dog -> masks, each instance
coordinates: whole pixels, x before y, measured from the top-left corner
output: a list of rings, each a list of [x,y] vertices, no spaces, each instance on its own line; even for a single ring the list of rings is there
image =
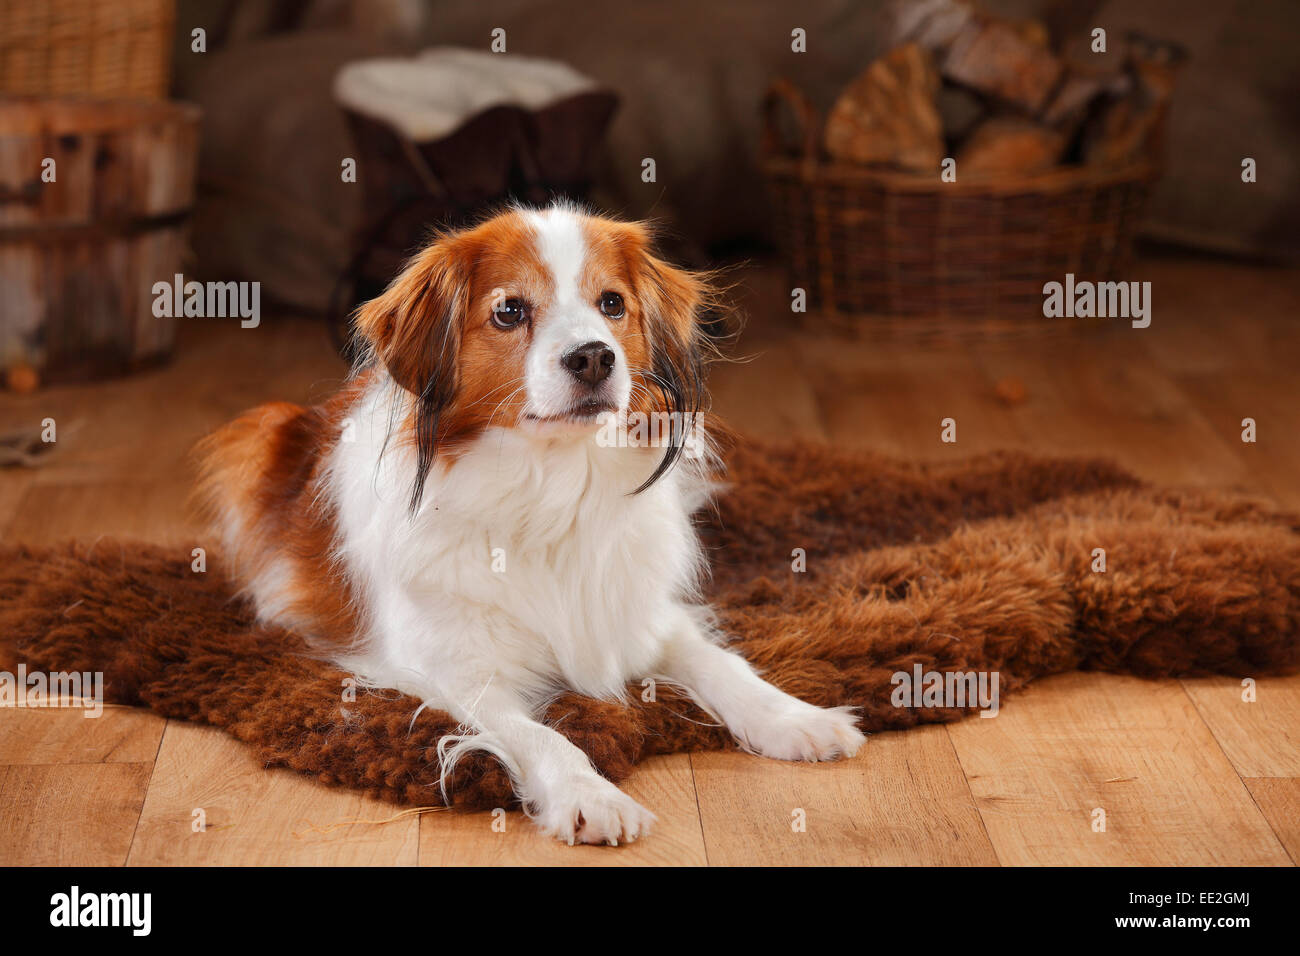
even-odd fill
[[[826,760],[855,754],[864,741],[850,708],[820,709],[770,686],[717,633],[699,589],[706,566],[692,515],[711,499],[716,464],[702,420],[708,340],[698,320],[712,289],[707,277],[674,267],[657,255],[649,228],[558,203],[541,209],[511,207],[476,226],[439,235],[420,251],[381,295],[360,307],[354,318],[361,356],[345,386],[321,407],[264,404],[215,432],[200,445],[202,493],[238,582],[262,620],[298,633],[369,686],[397,689],[453,716],[462,730],[439,744],[443,780],[461,754],[485,750],[504,763],[526,811],[543,831],[568,843],[619,844],[647,834],[655,816],[598,773],[581,750],[537,718],[551,698],[566,689],[605,700],[624,700],[628,683],[649,677],[680,687],[752,753],[783,760]],[[659,441],[626,441],[640,415],[676,422]]]

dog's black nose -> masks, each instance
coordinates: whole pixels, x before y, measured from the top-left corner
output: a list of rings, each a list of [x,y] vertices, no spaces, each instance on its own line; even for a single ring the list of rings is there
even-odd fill
[[[605,342],[593,341],[576,347],[563,355],[561,362],[578,380],[593,388],[609,376],[615,364],[615,354]]]

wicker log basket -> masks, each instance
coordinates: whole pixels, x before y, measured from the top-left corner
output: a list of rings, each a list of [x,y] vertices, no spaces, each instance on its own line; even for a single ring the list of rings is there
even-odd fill
[[[1096,320],[1045,319],[1042,314],[1043,283],[1073,273],[1078,279],[1107,280],[1122,278],[1156,169],[1148,160],[1118,168],[1062,167],[1040,174],[1003,177],[958,176],[956,182],[941,182],[939,175],[925,176],[826,160],[819,149],[821,121],[810,101],[787,80],[777,79],[764,98],[763,164],[779,236],[784,246],[793,286],[807,290],[808,312],[795,318],[855,334],[870,332],[969,339],[1038,333]],[[794,143],[782,121],[785,115],[793,115]]]

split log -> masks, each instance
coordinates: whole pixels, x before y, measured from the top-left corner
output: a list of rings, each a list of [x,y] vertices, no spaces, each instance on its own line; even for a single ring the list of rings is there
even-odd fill
[[[977,17],[970,20],[952,42],[943,60],[942,71],[945,78],[998,98],[1034,114],[1040,111],[1056,87],[1065,66],[1047,47],[1037,30],[1005,21]]]
[[[915,43],[897,48],[873,63],[850,84],[833,107],[826,124],[825,146],[828,153],[839,160],[867,164],[890,164],[912,171],[937,173],[944,151],[942,124],[936,105],[939,78],[930,55]]]
[[[1076,127],[1088,114],[1092,107],[1104,97],[1118,98],[1130,91],[1132,84],[1127,73],[1116,71],[1101,72],[1093,71],[1072,64],[1067,69],[1066,76],[1045,108],[1040,118],[1043,123],[1057,128]]]
[[[976,14],[974,4],[968,0],[904,0],[895,4],[890,47],[914,43],[933,53],[944,50]]]
[[[1063,133],[1018,117],[993,117],[979,124],[965,142],[957,157],[957,174],[959,178],[970,174],[989,175],[1028,174],[1042,171],[1056,164],[1061,158],[1069,140]]]
[[[1129,93],[1112,101],[1085,133],[1083,155],[1085,163],[1109,166],[1117,166],[1143,159],[1158,159],[1163,143],[1163,135],[1176,74],[1176,65],[1156,60],[1134,60],[1131,65],[1133,83]]]

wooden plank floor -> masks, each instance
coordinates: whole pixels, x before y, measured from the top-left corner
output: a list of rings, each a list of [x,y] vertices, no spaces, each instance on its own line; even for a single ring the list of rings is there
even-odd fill
[[[248,749],[215,730],[112,706],[96,721],[71,711],[0,711],[0,864],[918,864],[1295,864],[1300,853],[1300,678],[1260,678],[1254,703],[1243,702],[1239,676],[1154,682],[1110,675],[1072,674],[1044,680],[1004,702],[999,718],[873,736],[857,759],[834,765],[789,765],[731,752],[660,757],[640,767],[626,787],[660,816],[656,834],[627,848],[570,848],[542,839],[519,814],[410,813],[259,764]],[[1237,487],[1300,509],[1300,323],[1300,283],[1295,272],[1157,257],[1141,263],[1140,276],[1153,282],[1154,320],[1146,331],[1116,325],[1083,338],[1051,338],[945,349],[794,331],[780,310],[790,299],[776,269],[748,269],[740,295],[750,323],[735,352],[749,360],[718,367],[713,380],[716,412],[741,431],[797,435],[930,460],[998,448],[1111,455],[1146,477],[1169,482]],[[252,331],[223,320],[188,320],[172,365],[128,380],[0,398],[0,430],[56,419],[60,446],[43,468],[0,471],[0,532],[4,540],[37,543],[72,537],[137,536],[189,549],[208,540],[184,508],[190,477],[185,454],[199,436],[247,406],[272,398],[305,401],[327,394],[345,374],[318,323],[270,317]],[[1008,375],[1026,384],[1027,400],[1010,407],[995,398],[994,385]],[[939,441],[941,418],[957,419],[957,444]],[[1241,443],[1243,417],[1257,419],[1259,441]]]

